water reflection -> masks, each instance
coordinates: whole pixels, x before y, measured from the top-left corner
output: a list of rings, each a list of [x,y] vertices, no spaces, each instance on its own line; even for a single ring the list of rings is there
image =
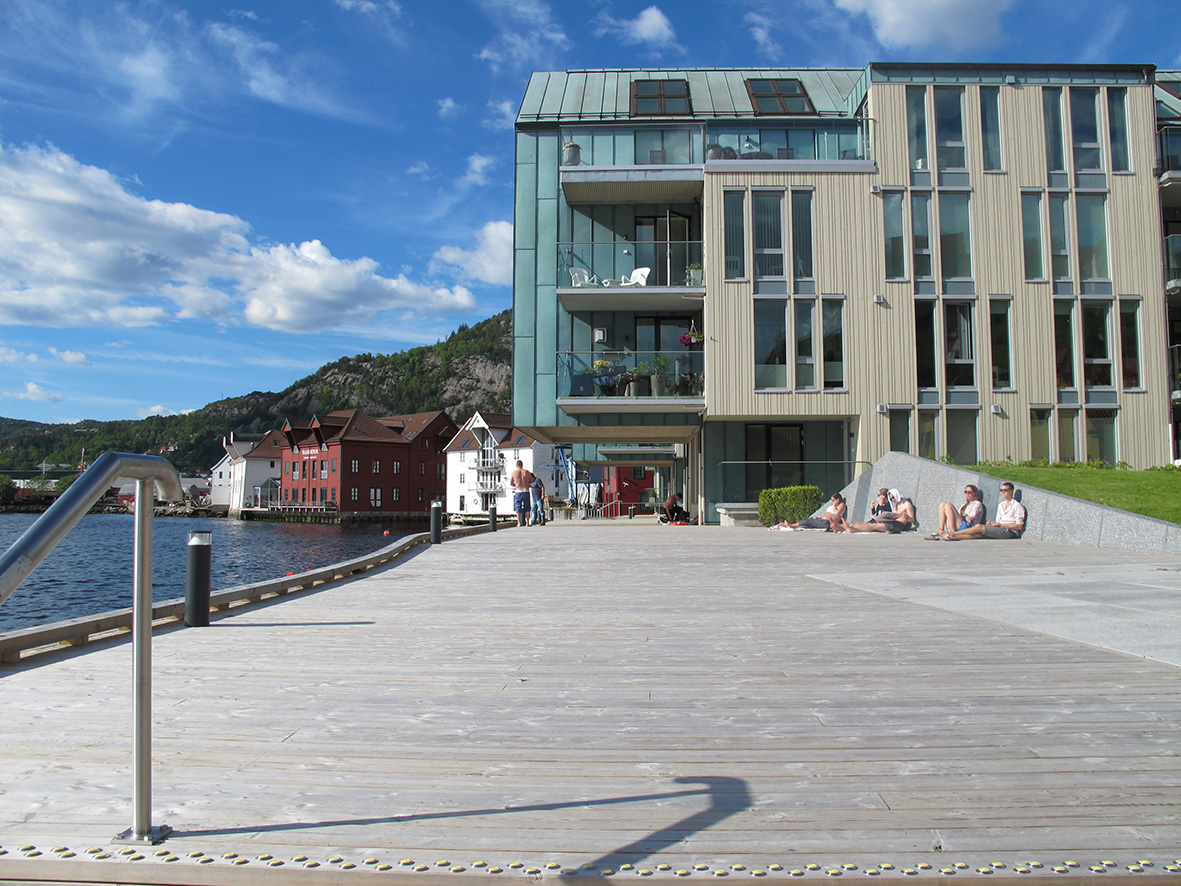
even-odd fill
[[[190,530],[212,531],[212,590],[284,576],[367,554],[423,527],[364,525],[341,526],[318,524],[260,523],[223,519],[161,518],[153,523],[153,598],[158,601],[183,596],[186,548]],[[131,606],[134,518],[130,515],[86,515],[0,608],[0,632]],[[0,551],[6,550],[40,515],[0,514]]]

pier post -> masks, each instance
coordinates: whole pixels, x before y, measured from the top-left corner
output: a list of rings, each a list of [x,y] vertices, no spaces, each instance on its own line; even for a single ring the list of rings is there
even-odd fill
[[[208,626],[210,621],[211,565],[211,531],[190,531],[186,551],[185,620],[186,626]]]
[[[436,500],[431,504],[430,529],[430,539],[432,545],[440,544],[442,540],[442,516],[443,502]]]
[[[489,503],[489,530],[494,533],[497,529],[497,517],[495,500]]]

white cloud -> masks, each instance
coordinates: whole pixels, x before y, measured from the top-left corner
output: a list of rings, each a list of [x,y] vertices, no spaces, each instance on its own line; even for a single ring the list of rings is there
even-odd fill
[[[381,311],[402,308],[428,308],[439,310],[469,308],[475,305],[471,293],[463,287],[433,287],[411,281],[403,275],[391,279],[377,275],[377,263],[367,258],[351,261],[336,259],[317,239],[297,246],[287,245],[253,250],[250,262],[243,268],[242,287],[245,300],[244,313],[246,320],[256,325],[291,332],[319,331],[347,323],[362,323]]]
[[[677,44],[675,30],[670,20],[656,5],[644,9],[635,19],[615,19],[605,14],[600,17],[600,25],[596,33],[600,36],[607,33],[613,33],[627,44],[645,46],[655,50],[673,49],[683,51],[682,47]]]
[[[773,21],[769,18],[756,12],[749,12],[744,17],[744,22],[749,26],[751,34],[761,55],[775,59],[780,58],[782,50],[780,46],[771,35],[774,25]]]
[[[347,322],[366,323],[382,310],[410,308],[429,314],[473,306],[471,294],[461,287],[448,288],[410,280],[404,273],[392,278],[380,275],[377,262],[368,258],[338,259],[319,241],[285,245],[251,243],[248,225],[237,217],[184,204],[150,200],[131,193],[107,171],[88,166],[55,149],[32,147],[16,149],[0,145],[0,324],[58,327],[96,325],[149,326],[192,317],[209,317],[224,325],[245,322],[289,332],[319,332]],[[493,161],[478,154],[469,158],[468,179],[477,184]]]
[[[487,171],[496,164],[495,158],[479,154],[474,154],[468,157],[467,171],[461,181],[468,184],[477,185],[483,185],[488,184]]]
[[[1000,16],[1013,4],[1014,0],[833,0],[837,8],[854,15],[865,14],[870,20],[877,40],[885,47],[894,48],[933,46],[948,46],[957,50],[995,45],[1001,40]]]
[[[510,101],[496,102],[489,99],[488,106],[493,115],[482,122],[484,126],[493,130],[512,130],[515,124],[517,109],[517,105]]]
[[[490,65],[494,71],[506,65],[515,69],[543,69],[553,67],[557,58],[572,45],[563,29],[554,19],[550,5],[540,0],[478,0],[479,5],[497,28],[497,36],[475,56]]]
[[[156,405],[145,408],[141,408],[137,410],[138,416],[141,419],[153,416],[163,416],[184,415],[195,411],[192,408],[175,411],[167,408],[162,405]]]
[[[41,386],[33,382],[27,382],[25,391],[21,392],[4,392],[0,393],[0,397],[5,397],[17,399],[41,402],[58,402],[63,399],[62,395],[47,390]]]
[[[458,115],[458,107],[456,103],[450,96],[437,100],[438,116],[447,120],[453,118]]]
[[[442,262],[460,268],[465,278],[477,280],[492,285],[510,285],[512,281],[513,251],[513,227],[510,221],[493,221],[485,224],[476,235],[477,243],[475,250],[466,250],[453,246],[445,246],[435,252],[433,262]]]
[[[429,164],[425,161],[419,161],[406,170],[406,174],[423,180],[427,180],[434,177],[434,175]]]
[[[36,362],[38,358],[35,353],[28,353],[20,352],[6,346],[0,345],[0,363],[7,362]]]
[[[56,347],[49,347],[49,352],[56,357],[60,358],[65,363],[76,365],[91,365],[91,362],[84,353],[68,350],[59,351]]]

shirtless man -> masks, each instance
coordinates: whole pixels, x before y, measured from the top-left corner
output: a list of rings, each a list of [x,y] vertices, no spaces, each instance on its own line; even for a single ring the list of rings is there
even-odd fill
[[[529,488],[534,479],[534,475],[524,468],[522,460],[517,460],[515,469],[510,476],[510,484],[514,491],[514,509],[516,513],[519,527],[527,526],[527,517],[531,508],[531,494]]]
[[[917,520],[913,502],[896,489],[888,489],[887,496],[891,510],[876,515],[868,522],[851,524],[843,521],[840,525],[833,524],[834,531],[843,530],[848,533],[867,532],[880,532],[897,533],[911,528],[916,524]]]

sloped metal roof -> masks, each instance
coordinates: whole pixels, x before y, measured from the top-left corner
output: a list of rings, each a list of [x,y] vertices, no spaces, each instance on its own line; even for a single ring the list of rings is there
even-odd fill
[[[851,94],[862,85],[865,69],[661,69],[541,71],[532,73],[517,119],[518,123],[636,120],[676,121],[756,116],[746,88],[747,79],[775,79],[800,80],[819,116],[848,115],[860,100],[850,101]],[[692,114],[683,116],[633,117],[630,112],[632,82],[645,80],[686,80],[689,85]]]

